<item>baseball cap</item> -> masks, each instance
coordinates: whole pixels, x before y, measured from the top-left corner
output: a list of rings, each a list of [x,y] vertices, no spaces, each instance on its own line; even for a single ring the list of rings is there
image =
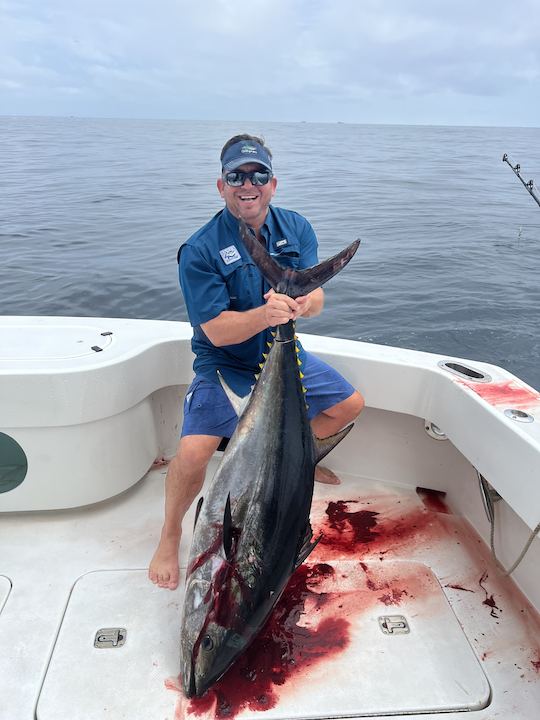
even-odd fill
[[[250,163],[258,163],[272,172],[272,166],[271,157],[265,148],[257,142],[248,140],[241,140],[229,147],[224,154],[222,161],[222,169],[225,171],[232,171],[245,164]]]

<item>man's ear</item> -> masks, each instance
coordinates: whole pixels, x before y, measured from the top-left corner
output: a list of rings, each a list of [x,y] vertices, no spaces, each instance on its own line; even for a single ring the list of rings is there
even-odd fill
[[[217,185],[218,191],[222,198],[224,197],[224,182],[222,178],[221,177],[217,179]]]

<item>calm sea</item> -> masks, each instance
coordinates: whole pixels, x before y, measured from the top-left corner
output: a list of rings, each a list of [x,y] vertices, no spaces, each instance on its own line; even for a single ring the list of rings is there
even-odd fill
[[[322,259],[360,236],[363,244],[349,268],[326,286],[327,306],[321,317],[301,323],[302,331],[436,352],[500,364],[540,389],[540,209],[501,158],[504,152],[540,185],[540,129],[443,127],[241,122],[237,123],[2,117],[0,123],[0,315],[59,315],[187,319],[177,280],[176,252],[179,245],[222,206],[216,189],[219,149],[236,132],[262,133],[273,151],[279,185],[274,204],[295,209],[308,217],[318,234]]]

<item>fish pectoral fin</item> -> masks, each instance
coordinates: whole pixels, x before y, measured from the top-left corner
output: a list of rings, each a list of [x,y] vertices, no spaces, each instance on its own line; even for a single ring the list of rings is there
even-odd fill
[[[350,431],[355,423],[352,423],[332,436],[325,438],[320,438],[314,437],[314,441],[316,458],[315,462],[316,464],[330,452]]]
[[[196,688],[195,673],[195,662],[193,657],[191,657],[190,662],[190,670],[189,685],[185,688],[187,697],[190,698],[195,696],[197,692]]]
[[[233,529],[230,500],[230,492],[227,496],[224,512],[222,533],[223,539],[223,547],[225,555],[228,560],[231,560],[231,556],[233,535],[232,532]]]
[[[305,560],[313,550],[320,541],[324,535],[321,534],[315,541],[311,542],[311,527],[309,524],[308,528],[309,534],[298,554],[298,556],[295,565],[296,570]]]
[[[198,519],[203,503],[204,498],[201,496],[198,501],[195,512],[195,516],[193,529],[195,529]]]
[[[233,390],[228,386],[218,369],[217,374],[222,387],[228,398],[234,410],[238,417],[240,417],[248,403],[251,396],[251,393],[244,397],[241,397],[235,394]]]

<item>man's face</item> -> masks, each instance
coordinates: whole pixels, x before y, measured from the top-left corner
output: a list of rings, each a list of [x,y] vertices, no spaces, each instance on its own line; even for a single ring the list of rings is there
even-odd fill
[[[217,182],[217,187],[229,210],[235,217],[242,219],[249,225],[257,230],[264,224],[269,205],[277,187],[277,181],[274,176],[266,185],[252,185],[250,180],[246,179],[241,187],[230,187],[221,176]],[[247,163],[236,169],[242,172],[248,172],[256,170],[265,171],[265,168],[256,163]]]

